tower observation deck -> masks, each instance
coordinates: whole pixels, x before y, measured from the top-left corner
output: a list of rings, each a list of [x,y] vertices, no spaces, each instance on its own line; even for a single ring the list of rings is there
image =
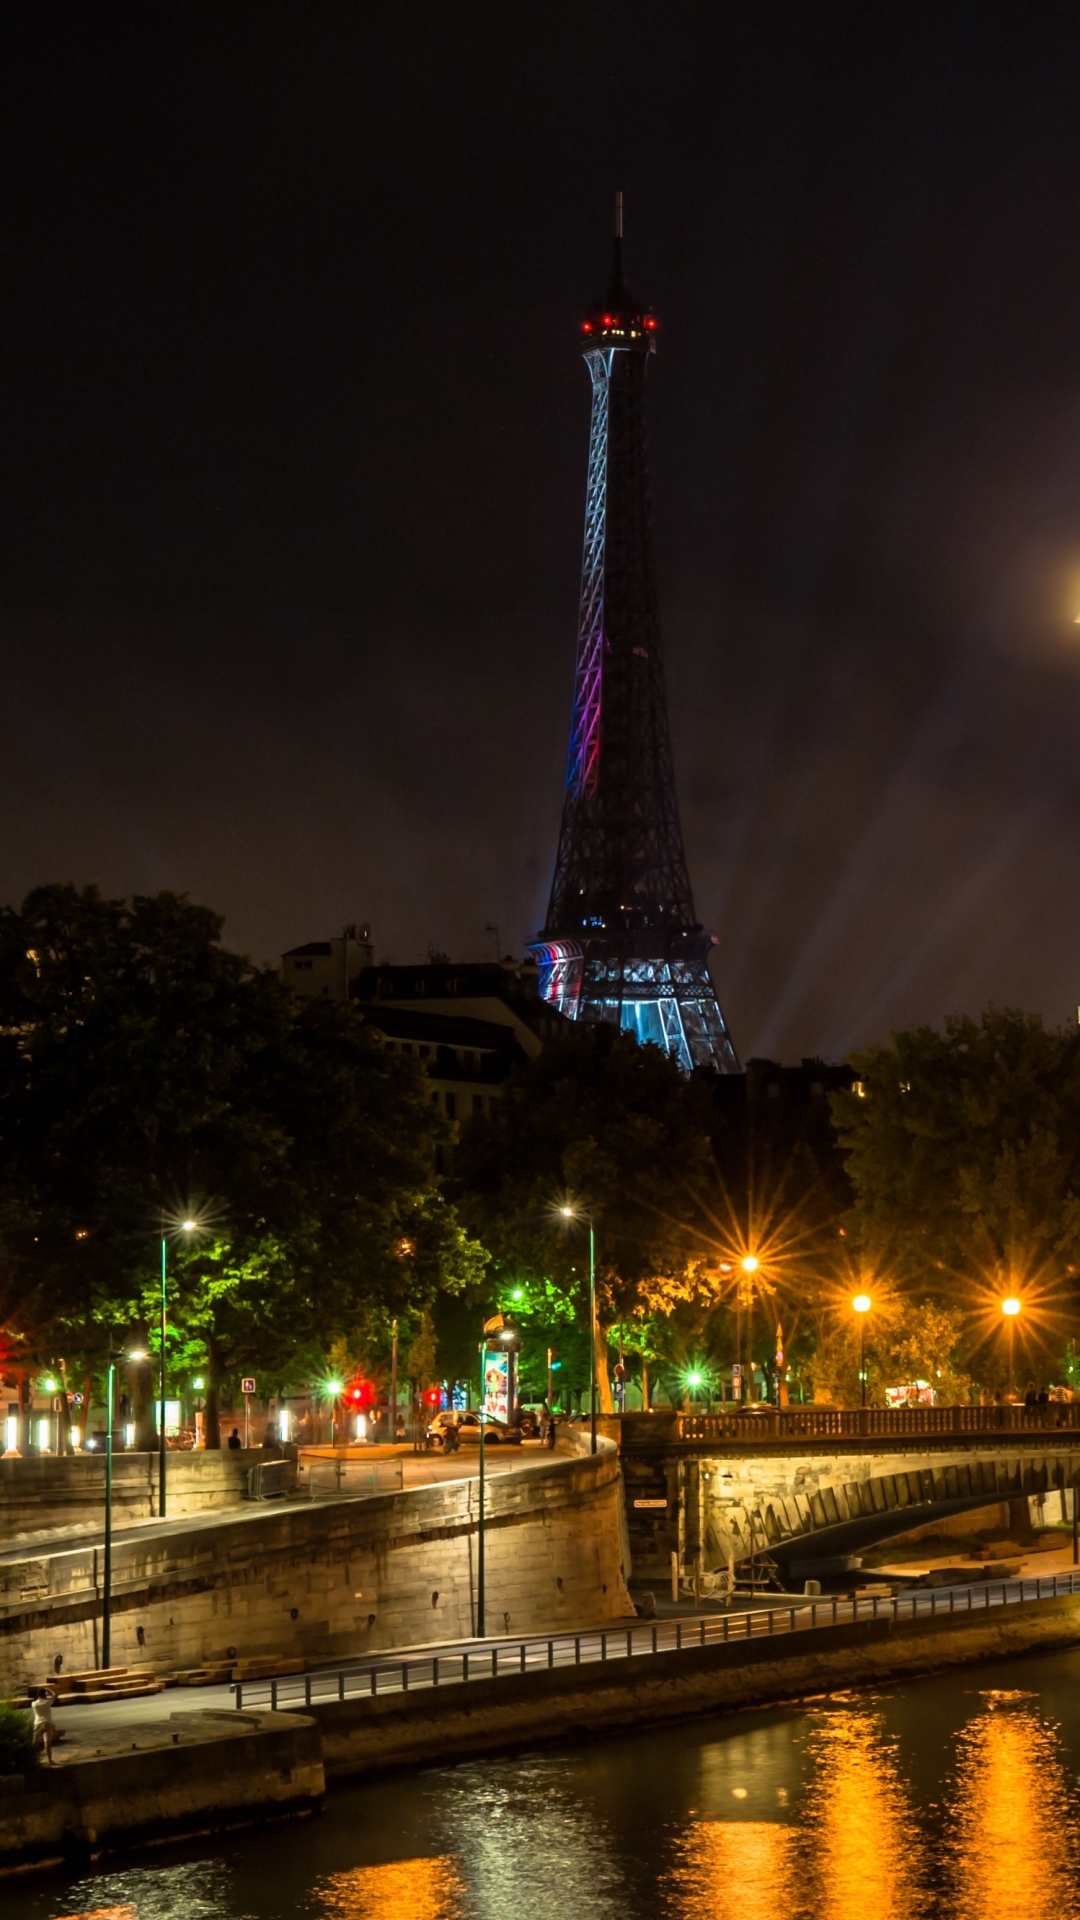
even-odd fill
[[[656,341],[656,317],[632,297],[623,278],[622,195],[617,199],[613,273],[606,297],[581,324],[581,343],[592,386],[584,548],[574,695],[563,814],[546,925],[533,945],[543,996],[573,1019],[617,1024],[672,1053],[684,1070],[709,1064],[722,1073],[740,1068],[707,967],[712,940],[696,919],[677,806],[657,611],[645,431],[645,375]]]

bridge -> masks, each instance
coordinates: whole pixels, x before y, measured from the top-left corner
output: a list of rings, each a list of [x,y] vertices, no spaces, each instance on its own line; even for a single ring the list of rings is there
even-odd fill
[[[1053,1404],[1045,1409],[963,1406],[922,1409],[796,1409],[728,1414],[635,1413],[603,1424],[620,1444],[634,1575],[666,1578],[674,1551],[685,1569],[700,1555],[706,1567],[741,1565],[764,1552],[794,1579],[814,1563],[849,1554],[939,1519],[1080,1486],[1080,1404]]]

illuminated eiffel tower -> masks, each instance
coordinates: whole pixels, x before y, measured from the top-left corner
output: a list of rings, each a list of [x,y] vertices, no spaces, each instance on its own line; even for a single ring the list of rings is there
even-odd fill
[[[628,291],[623,277],[622,194],[617,195],[613,274],[606,298],[582,323],[582,346],[593,386],[576,676],[563,815],[546,925],[530,950],[540,966],[541,992],[568,1017],[617,1024],[672,1053],[684,1070],[709,1063],[720,1072],[739,1072],[739,1063],[709,975],[706,958],[714,941],[696,920],[678,813],[657,614],[645,432],[645,373],[655,347],[656,319]]]

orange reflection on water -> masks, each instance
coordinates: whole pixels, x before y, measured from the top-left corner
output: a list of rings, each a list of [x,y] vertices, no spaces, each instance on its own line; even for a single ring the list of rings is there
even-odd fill
[[[777,1822],[727,1821],[695,1821],[687,1827],[676,1842],[678,1856],[671,1879],[669,1912],[679,1920],[717,1920],[717,1916],[736,1909],[741,1920],[776,1920],[782,1890],[782,1910],[789,1915],[794,1911],[788,1900],[798,1846],[797,1829]]]
[[[894,1743],[887,1736],[883,1716],[870,1710],[835,1710],[819,1716],[810,1739],[815,1768],[804,1809],[803,1872],[807,1905],[796,1910],[819,1920],[846,1920],[870,1907],[878,1920],[911,1920],[928,1909],[927,1868],[923,1842],[897,1762]]]
[[[1076,1888],[1076,1822],[1070,1808],[1065,1766],[1058,1736],[1035,1712],[1007,1707],[981,1714],[964,1728],[958,1739],[957,1768],[949,1809],[954,1824],[947,1837],[952,1898],[949,1911],[959,1920],[991,1920],[1004,1913],[1052,1911],[1056,1920],[1078,1920],[1080,1909]]]
[[[466,1892],[455,1861],[449,1855],[397,1861],[375,1866],[360,1867],[326,1878],[314,1891],[322,1904],[315,1907],[320,1920],[466,1920]]]

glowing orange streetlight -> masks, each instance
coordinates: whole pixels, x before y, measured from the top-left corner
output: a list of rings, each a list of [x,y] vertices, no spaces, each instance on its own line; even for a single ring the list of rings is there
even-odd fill
[[[1015,1392],[1015,1367],[1014,1362],[1015,1326],[1022,1309],[1021,1299],[1014,1295],[1010,1295],[1001,1301],[1001,1310],[1006,1323],[1008,1338],[1008,1368],[1010,1392]]]
[[[852,1310],[859,1316],[860,1330],[860,1369],[861,1405],[865,1409],[867,1402],[866,1348],[866,1333],[867,1317],[872,1307],[871,1297],[865,1293],[860,1293],[852,1299]]]

